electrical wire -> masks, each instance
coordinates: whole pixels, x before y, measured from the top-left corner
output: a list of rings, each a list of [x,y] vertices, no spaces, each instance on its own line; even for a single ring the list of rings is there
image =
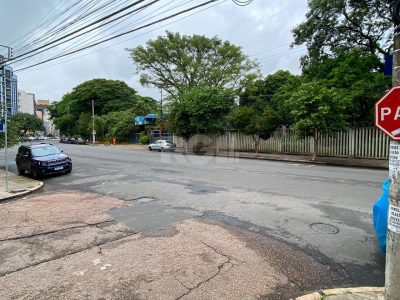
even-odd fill
[[[143,16],[127,26],[118,29],[105,35],[102,34],[106,32],[122,23],[132,16],[128,16],[126,17],[115,24],[97,33],[95,32],[89,36],[85,38],[85,42],[83,44],[80,40],[76,41],[69,46],[64,49],[60,54],[64,54],[71,50],[76,49],[76,47],[81,47],[89,44],[92,42],[96,42],[104,38],[112,35],[124,29],[131,27],[129,26],[143,23],[147,20],[151,19],[159,15],[167,12],[183,5],[194,0],[190,0],[175,6],[162,12],[152,16],[144,19],[146,16],[151,15],[163,8],[176,1],[177,0],[172,0],[158,8],[151,13]],[[95,40],[96,36],[102,36],[102,37]],[[135,15],[142,11],[139,11],[133,15]]]
[[[86,34],[101,27],[116,21],[117,20],[123,17],[128,16],[135,12],[137,12],[156,3],[160,1],[161,0],[153,0],[153,1],[146,4],[123,15],[109,21],[103,24],[98,25],[100,26],[90,28],[89,30],[81,33],[59,43],[51,46],[40,51],[34,53],[30,55],[17,59],[19,57],[23,56],[24,54],[17,57],[13,59],[15,63],[26,59],[54,48],[67,42],[77,38]],[[42,48],[44,46],[34,49],[31,51],[35,51]],[[82,30],[78,30],[74,32],[77,32]],[[64,39],[62,38],[61,38],[57,40]]]
[[[105,15],[113,10],[117,9],[128,2],[130,0],[126,0],[122,2],[119,0],[109,0],[109,1],[95,8],[89,12],[77,18],[79,20],[74,22],[69,22],[68,26],[61,22],[60,22],[51,29],[43,33],[39,33],[38,37],[36,40],[29,42],[31,43],[25,47],[30,48],[32,44],[36,44],[43,45],[47,41],[49,41],[53,38],[60,37],[62,33],[68,29],[72,30],[88,24],[89,22]],[[71,12],[67,19],[74,16],[75,12]],[[96,0],[94,6],[102,2],[97,2]],[[19,55],[22,51],[19,51]]]
[[[65,35],[45,44],[30,51],[19,55],[9,60],[10,61],[14,60],[14,61],[19,58],[23,57],[33,52],[37,51],[46,47],[62,40],[79,32],[94,25],[110,18],[120,13],[145,1],[146,0],[138,0],[126,6],[125,7],[114,12],[91,23],[73,31]],[[161,1],[159,0],[153,0],[156,1]]]
[[[148,34],[175,23],[185,19],[193,15],[200,13],[213,7],[219,5],[228,1],[229,0],[222,0],[222,1],[208,7],[204,8],[200,10],[187,15],[183,17],[168,23],[164,25],[160,26],[148,31],[138,35],[131,38],[126,39],[120,42],[113,44],[107,46],[88,53],[78,56],[53,64],[42,67],[31,69],[19,71],[19,73],[28,73],[52,67],[72,61],[104,50],[137,38]]]
[[[35,64],[15,70],[15,72],[17,71],[21,71],[39,65],[43,64],[47,62],[73,54],[106,42],[125,35],[151,26],[156,24],[167,20],[173,18],[177,16],[196,9],[212,3],[220,0],[210,0],[201,4],[193,6],[189,8],[173,14],[162,18],[160,19],[130,30],[124,32],[113,36],[114,37],[107,38],[100,41],[67,53],[62,55],[57,56],[50,59],[47,59]]]

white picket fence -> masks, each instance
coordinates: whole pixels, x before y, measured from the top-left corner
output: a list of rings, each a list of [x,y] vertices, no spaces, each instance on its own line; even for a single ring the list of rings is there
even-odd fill
[[[387,136],[375,127],[368,127],[364,128],[353,128],[338,133],[334,136],[322,136],[319,141],[318,148],[318,155],[323,156],[380,159],[388,159],[389,139]],[[289,129],[278,129],[269,140],[261,140],[259,147],[259,152],[263,153],[280,154],[307,155],[312,155],[314,148],[314,139],[310,137],[306,138],[299,138]],[[189,149],[193,149],[193,146],[201,142],[205,145],[204,149],[216,151],[226,151],[255,152],[255,143],[252,137],[236,132],[228,132],[219,136],[197,135],[190,139],[188,146]],[[185,140],[174,135],[174,141],[178,147],[186,147]]]

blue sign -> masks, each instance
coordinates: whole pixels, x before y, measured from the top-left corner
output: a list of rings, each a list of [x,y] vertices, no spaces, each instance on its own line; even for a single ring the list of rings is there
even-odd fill
[[[4,124],[0,123],[0,132],[4,132],[5,131],[5,127]]]
[[[393,55],[385,55],[385,60],[384,71],[384,75],[386,76],[390,76],[392,75],[393,61]]]

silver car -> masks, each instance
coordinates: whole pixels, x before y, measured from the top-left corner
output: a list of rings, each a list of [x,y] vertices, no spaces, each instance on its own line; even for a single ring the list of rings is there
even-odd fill
[[[161,151],[171,151],[171,152],[175,151],[177,145],[172,142],[167,140],[158,140],[148,146],[149,151],[154,151],[152,150]]]

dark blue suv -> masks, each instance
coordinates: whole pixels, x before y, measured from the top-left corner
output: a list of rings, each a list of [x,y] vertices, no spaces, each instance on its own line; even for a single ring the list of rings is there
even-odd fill
[[[72,170],[72,163],[71,159],[56,147],[54,145],[42,143],[42,144],[23,145],[19,147],[17,156],[16,157],[16,163],[19,175],[23,175],[26,171],[32,174],[33,178],[38,179],[44,175],[56,173],[70,173]]]

